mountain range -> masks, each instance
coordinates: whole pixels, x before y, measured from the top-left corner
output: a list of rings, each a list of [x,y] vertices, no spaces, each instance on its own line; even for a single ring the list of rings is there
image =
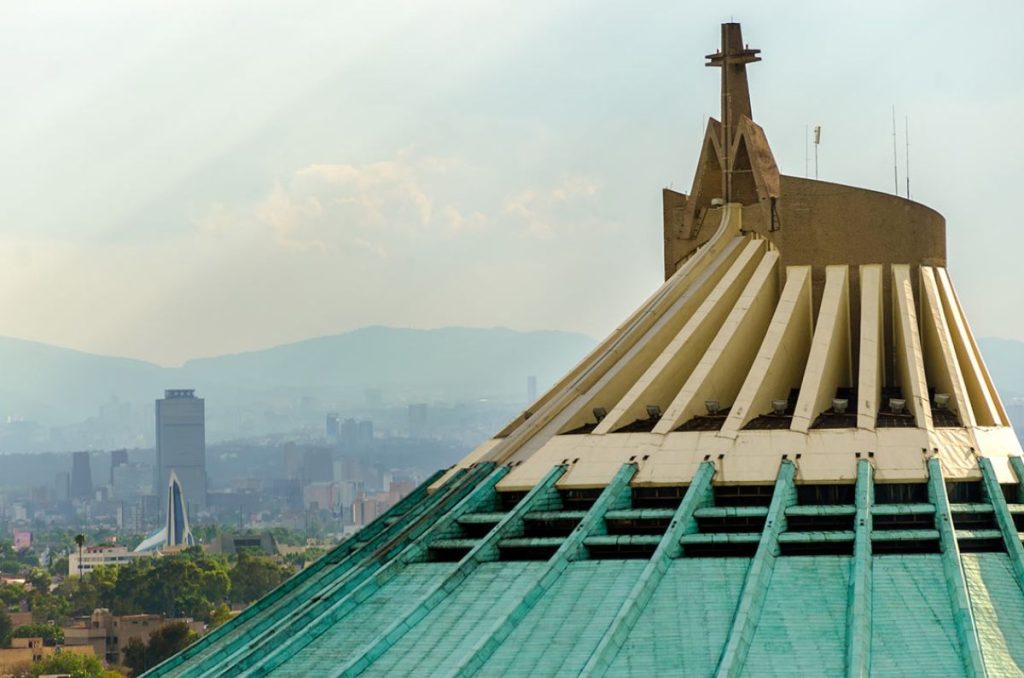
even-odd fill
[[[374,326],[250,352],[192,360],[171,369],[139,360],[102,356],[25,340],[0,337],[0,416],[33,420],[48,425],[70,424],[96,415],[108,403],[151,403],[169,388],[193,388],[209,402],[241,408],[256,403],[282,403],[305,397],[340,407],[365,403],[366,390],[380,391],[388,403],[407,400],[455,402],[484,399],[526,401],[527,376],[535,376],[541,388],[554,382],[594,346],[594,339],[581,334],[555,331],[519,331],[503,328],[448,327],[428,330]]]
[[[379,392],[388,404],[417,401],[454,403],[482,399],[525,403],[527,376],[535,376],[541,390],[553,383],[595,345],[594,339],[581,334],[556,331],[519,331],[503,328],[448,327],[428,330],[374,326],[250,352],[192,360],[179,367],[164,367],[138,360],[97,355],[26,340],[0,337],[0,415],[8,420],[29,419],[50,427],[70,424],[98,416],[102,408],[114,402],[149,407],[167,388],[193,388],[215,408],[268,408],[306,398],[337,408],[365,406],[367,391]],[[1024,342],[986,337],[978,341],[1003,399],[1024,395]]]

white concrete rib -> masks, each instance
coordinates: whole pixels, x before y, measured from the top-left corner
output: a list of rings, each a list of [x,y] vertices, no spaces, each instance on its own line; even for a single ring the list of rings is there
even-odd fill
[[[785,284],[771,321],[752,364],[719,434],[724,437],[735,438],[739,430],[761,412],[770,410],[771,400],[780,397],[780,393],[788,394],[790,388],[799,383],[811,342],[812,322],[811,269],[806,266],[787,267]]]
[[[958,362],[961,367],[977,425],[982,426],[1010,426],[1008,419],[986,369],[947,272],[944,268],[936,268],[935,272],[947,320],[953,340]]]
[[[778,251],[772,250],[765,254],[746,287],[705,353],[654,429],[654,433],[668,433],[695,415],[705,413],[704,402],[708,399],[717,399],[724,403],[733,401],[740,389],[756,354],[756,349],[769,324],[778,301]]]
[[[950,394],[952,400],[951,404],[955,409],[963,426],[974,427],[976,422],[965,380],[958,361],[952,335],[947,321],[933,267],[922,266],[920,272],[922,344],[923,342],[926,375],[929,384],[935,387],[937,392]]]
[[[813,338],[790,429],[806,433],[819,415],[830,407],[837,388],[844,386],[852,386],[852,373],[849,296],[849,266],[826,266],[826,280]]]
[[[877,264],[860,266],[859,277],[861,291],[860,300],[860,326],[858,384],[857,426],[860,430],[874,431],[880,402],[882,384],[884,380],[883,352],[884,348],[883,331],[882,266]]]
[[[919,333],[909,265],[892,265],[893,305],[894,320],[893,328],[896,371],[908,412],[913,413],[918,428],[932,429],[933,425]]]
[[[762,240],[749,240],[729,266],[724,266],[708,281],[717,283],[708,289],[697,290],[692,300],[700,305],[689,317],[675,336],[654,359],[646,362],[646,370],[634,376],[633,384],[623,396],[616,402],[606,418],[594,429],[595,434],[607,433],[640,418],[646,418],[646,405],[653,404],[666,408],[722,326],[726,317],[740,296],[766,251],[766,242]],[[607,407],[613,393],[602,392],[582,407],[581,416],[590,416],[590,409],[600,403]]]

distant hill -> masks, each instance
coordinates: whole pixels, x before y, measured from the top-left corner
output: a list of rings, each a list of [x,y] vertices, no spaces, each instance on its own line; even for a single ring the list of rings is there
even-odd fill
[[[252,402],[287,400],[307,396],[330,402],[362,401],[366,388],[381,389],[388,400],[404,399],[456,401],[481,398],[525,400],[527,376],[534,375],[542,387],[553,382],[592,348],[595,340],[580,334],[552,331],[523,332],[502,328],[472,328],[452,327],[428,330],[369,327],[338,335],[322,337],[251,352],[190,361],[179,368],[166,368],[138,360],[100,356],[24,340],[0,337],[0,415],[24,417],[49,425],[75,422],[96,415],[102,405],[114,399],[129,403],[151,403],[167,388],[196,388],[199,395],[224,405],[243,407]]]

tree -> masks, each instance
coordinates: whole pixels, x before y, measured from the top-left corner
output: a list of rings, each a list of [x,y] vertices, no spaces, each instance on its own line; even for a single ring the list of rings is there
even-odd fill
[[[131,669],[134,675],[139,675],[182,650],[196,640],[198,635],[190,629],[188,625],[183,622],[174,622],[163,626],[150,634],[148,645],[137,639],[131,639],[126,645],[123,651],[125,666]]]
[[[211,630],[230,620],[232,616],[231,610],[226,603],[223,602],[216,606],[211,615],[209,627]]]
[[[291,570],[287,567],[279,565],[266,556],[257,555],[243,549],[238,554],[237,562],[230,572],[231,584],[231,597],[234,602],[247,603],[257,599],[283,582],[291,574]]]
[[[49,573],[45,570],[36,566],[28,574],[26,578],[28,583],[37,591],[48,591],[52,583],[52,579]]]
[[[27,625],[23,625],[15,628],[12,634],[12,638],[29,638],[38,637],[43,639],[44,645],[53,646],[63,644],[64,640],[64,632],[62,628],[53,622],[48,623],[36,623]]]
[[[74,541],[78,549],[79,558],[78,561],[79,577],[81,578],[83,571],[83,565],[82,558],[83,550],[86,540],[85,534],[75,534]]]
[[[148,666],[146,652],[147,654],[147,646],[143,641],[133,636],[125,645],[122,651],[124,665],[130,669],[133,676],[138,676],[147,670]]]
[[[12,631],[12,623],[9,615],[4,607],[0,607],[0,647],[6,647],[10,644],[10,640]]]
[[[59,674],[66,674],[74,678],[106,678],[112,674],[105,671],[100,659],[95,656],[68,652],[58,652],[32,664],[30,671],[30,675],[37,677],[41,675]]]

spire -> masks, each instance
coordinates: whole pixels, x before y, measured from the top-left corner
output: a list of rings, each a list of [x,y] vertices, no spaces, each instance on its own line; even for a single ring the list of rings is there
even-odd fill
[[[719,51],[705,57],[708,61],[705,66],[721,68],[721,118],[722,122],[721,145],[724,153],[728,157],[736,130],[743,116],[752,119],[751,106],[745,64],[760,61],[760,50],[748,48],[743,42],[740,23],[726,23],[721,25],[721,33],[722,45]],[[726,200],[732,199],[732,187],[730,167],[730,159],[726,157],[723,166],[723,184]]]

